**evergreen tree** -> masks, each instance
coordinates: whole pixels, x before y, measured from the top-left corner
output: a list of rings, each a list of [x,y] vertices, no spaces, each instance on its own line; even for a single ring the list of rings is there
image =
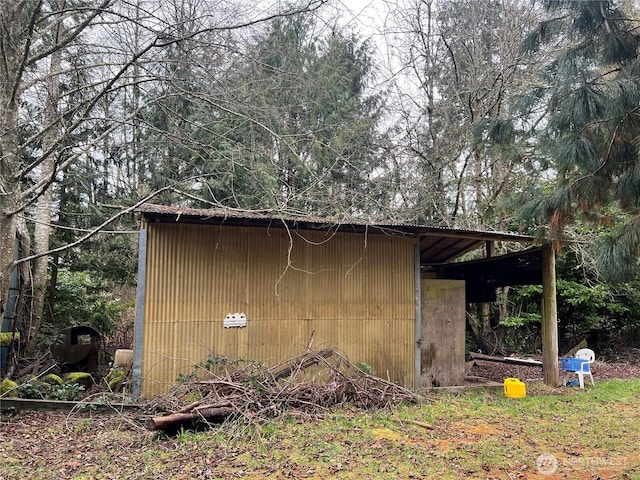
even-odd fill
[[[548,1],[544,2],[548,17],[526,38],[525,47],[529,52],[554,53],[554,59],[547,64],[542,84],[528,97],[529,105],[546,109],[543,135],[539,137],[539,147],[550,160],[557,172],[557,178],[552,188],[531,202],[523,212],[524,218],[545,222],[554,236],[560,239],[567,224],[579,219],[586,219],[608,230],[596,241],[598,266],[612,280],[623,280],[637,275],[640,249],[640,104],[640,70],[638,20],[632,19],[617,1]]]
[[[196,196],[204,200],[201,206],[220,206],[330,215],[359,214],[377,210],[383,193],[376,185],[380,162],[376,138],[380,98],[366,93],[373,71],[372,55],[369,45],[350,34],[323,31],[312,17],[298,15],[275,20],[244,43],[230,37],[219,37],[217,43],[226,54],[218,56],[203,44],[186,39],[166,49],[162,75],[144,97],[144,103],[151,106],[141,117],[140,149],[149,165],[146,179],[151,191],[178,179],[192,177]],[[168,193],[160,200],[167,203],[185,200]]]
[[[376,128],[379,116],[379,98],[366,93],[373,69],[369,44],[360,42],[357,37],[337,32],[324,35],[316,30],[317,26],[312,19],[298,16],[276,20],[265,34],[240,58],[229,69],[222,89],[227,93],[217,113],[215,129],[226,132],[221,145],[234,172],[234,184],[222,184],[219,178],[212,178],[208,186],[212,192],[233,186],[224,196],[242,206],[240,201],[259,200],[258,207],[324,215],[356,214],[375,209],[373,172],[379,164],[376,141]]]

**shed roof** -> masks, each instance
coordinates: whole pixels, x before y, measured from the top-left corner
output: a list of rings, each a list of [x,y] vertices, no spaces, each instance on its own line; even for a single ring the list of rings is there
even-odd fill
[[[330,219],[307,216],[296,216],[264,211],[260,212],[222,208],[214,209],[198,209],[174,206],[165,206],[146,203],[136,209],[149,221],[172,223],[176,222],[220,225],[266,227],[273,228],[293,228],[303,230],[320,230],[363,233],[368,231],[394,235],[406,235],[418,238],[420,243],[420,257],[422,265],[435,265],[450,262],[468,252],[481,247],[488,241],[505,241],[531,244],[535,242],[534,237],[513,233],[489,231],[466,230],[432,226],[404,224],[391,222],[373,223],[357,219]]]

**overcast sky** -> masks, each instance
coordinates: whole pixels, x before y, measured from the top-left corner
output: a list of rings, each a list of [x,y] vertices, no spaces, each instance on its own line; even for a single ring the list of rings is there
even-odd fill
[[[366,30],[377,30],[383,24],[388,8],[384,1],[378,0],[340,0],[340,2],[344,8],[352,14],[355,21]]]
[[[335,6],[345,13],[343,19],[346,24],[355,26],[365,37],[378,36],[381,32],[381,28],[388,13],[388,6],[386,0],[335,0]]]

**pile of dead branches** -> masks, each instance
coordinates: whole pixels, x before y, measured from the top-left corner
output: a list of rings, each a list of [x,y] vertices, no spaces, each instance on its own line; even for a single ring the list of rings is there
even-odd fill
[[[276,417],[288,412],[301,412],[314,414],[345,403],[360,409],[379,409],[403,402],[415,402],[419,399],[414,393],[393,383],[366,373],[334,349],[310,350],[278,366],[269,368],[265,365],[251,362],[244,365],[235,364],[230,368],[228,362],[223,368],[207,370],[207,375],[189,379],[169,394],[156,400],[155,407],[169,413],[163,416],[155,416],[146,423],[149,430],[171,430],[203,423],[208,424],[219,423],[241,417],[252,419]]]

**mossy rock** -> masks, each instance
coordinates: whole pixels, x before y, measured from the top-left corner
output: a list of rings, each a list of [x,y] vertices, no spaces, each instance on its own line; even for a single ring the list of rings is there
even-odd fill
[[[0,395],[5,395],[8,397],[12,397],[17,396],[17,390],[18,384],[15,382],[7,378],[5,378],[0,384]]]
[[[12,342],[18,342],[20,339],[20,333],[18,332],[0,332],[0,347],[6,347],[10,346]]]
[[[51,385],[62,385],[63,381],[61,377],[55,374],[49,374],[43,377],[42,376],[42,381]]]
[[[71,372],[64,375],[63,378],[64,383],[76,383],[84,386],[87,388],[91,386],[95,382],[91,374],[84,372]]]
[[[124,369],[120,368],[113,368],[107,375],[104,380],[106,381],[110,390],[114,392],[119,391],[122,385],[125,375]]]

